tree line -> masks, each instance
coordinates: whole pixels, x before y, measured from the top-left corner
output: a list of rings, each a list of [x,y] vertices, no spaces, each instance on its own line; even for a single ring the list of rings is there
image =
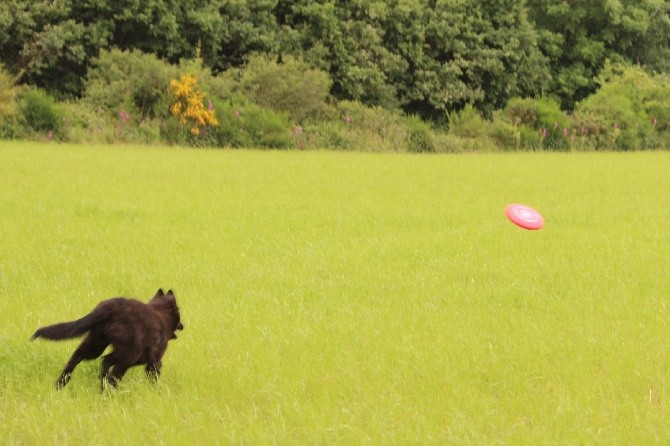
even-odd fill
[[[607,62],[641,65],[648,73],[670,73],[670,2],[659,0],[301,0],[63,0],[42,2],[31,0],[5,0],[0,3],[0,62],[23,83],[40,87],[59,99],[77,98],[83,94],[87,72],[100,53],[111,49],[138,50],[175,64],[182,60],[199,58],[214,75],[245,66],[258,53],[281,61],[289,56],[327,73],[331,80],[330,94],[338,100],[356,101],[367,106],[398,109],[439,123],[469,103],[486,116],[506,106],[510,98],[548,96],[557,98],[562,109],[568,112],[598,89],[597,79]]]

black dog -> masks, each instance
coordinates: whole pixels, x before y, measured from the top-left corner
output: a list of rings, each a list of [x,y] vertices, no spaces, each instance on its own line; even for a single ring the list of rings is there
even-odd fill
[[[91,313],[75,321],[56,324],[38,329],[30,339],[43,338],[53,340],[60,340],[76,338],[88,333],[83,341],[73,354],[56,383],[58,389],[63,388],[70,380],[73,370],[83,360],[91,360],[100,357],[108,346],[112,344],[113,350],[103,357],[101,377],[103,389],[106,380],[113,388],[131,366],[146,364],[145,371],[150,378],[157,380],[160,374],[162,364],[161,360],[167,348],[168,340],[177,338],[175,331],[183,329],[175,296],[171,290],[164,294],[161,288],[147,304],[132,299],[116,298],[103,301],[97,305]]]

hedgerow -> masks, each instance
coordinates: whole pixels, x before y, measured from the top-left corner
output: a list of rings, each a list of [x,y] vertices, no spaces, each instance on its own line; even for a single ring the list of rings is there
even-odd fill
[[[281,61],[258,57],[241,69],[233,69],[215,75],[196,58],[174,65],[138,51],[111,50],[101,53],[85,82],[84,97],[60,102],[41,89],[18,87],[15,76],[0,68],[0,94],[7,98],[0,110],[0,137],[76,142],[110,143],[172,144],[199,147],[241,147],[283,149],[322,149],[426,153],[445,152],[529,150],[562,151],[587,150],[638,150],[670,148],[670,78],[665,74],[650,74],[636,66],[607,64],[598,80],[599,90],[577,105],[573,113],[561,111],[559,99],[544,96],[511,98],[504,108],[486,116],[470,103],[432,123],[401,111],[346,100],[338,101],[327,94],[327,76],[317,68],[292,58]],[[301,84],[307,97],[301,97]]]

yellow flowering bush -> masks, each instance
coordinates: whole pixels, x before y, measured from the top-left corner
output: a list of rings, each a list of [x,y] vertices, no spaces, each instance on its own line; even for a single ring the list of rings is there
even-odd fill
[[[194,135],[199,135],[203,126],[219,126],[210,100],[206,108],[204,102],[206,94],[200,90],[197,80],[192,74],[186,74],[177,79],[172,80],[168,88],[168,92],[172,97],[172,104],[170,108],[171,113],[178,118],[181,124],[189,124],[191,127],[190,132]]]

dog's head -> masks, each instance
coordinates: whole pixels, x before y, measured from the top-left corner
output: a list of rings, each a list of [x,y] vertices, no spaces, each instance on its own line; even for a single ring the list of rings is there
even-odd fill
[[[166,308],[170,317],[170,319],[173,324],[172,335],[171,339],[177,339],[176,331],[185,329],[180,320],[180,316],[179,309],[176,302],[176,298],[172,290],[170,290],[165,294],[162,289],[159,289],[151,301],[160,304]]]

